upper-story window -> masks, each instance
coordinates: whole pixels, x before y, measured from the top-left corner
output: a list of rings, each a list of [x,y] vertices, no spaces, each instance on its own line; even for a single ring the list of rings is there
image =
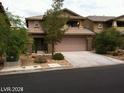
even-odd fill
[[[102,29],[103,28],[103,24],[99,23],[98,26],[99,29]]]
[[[79,27],[80,23],[77,21],[68,21],[67,24],[69,27]]]
[[[122,21],[117,21],[117,26],[120,27],[124,27],[124,22]]]

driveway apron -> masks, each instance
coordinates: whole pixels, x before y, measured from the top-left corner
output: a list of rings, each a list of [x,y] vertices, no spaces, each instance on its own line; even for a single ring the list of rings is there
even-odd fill
[[[101,66],[110,65],[123,64],[124,62],[124,61],[119,60],[112,58],[97,54],[87,51],[80,51],[78,52],[62,52],[62,53],[65,57],[65,59],[71,63],[74,67],[88,67]]]

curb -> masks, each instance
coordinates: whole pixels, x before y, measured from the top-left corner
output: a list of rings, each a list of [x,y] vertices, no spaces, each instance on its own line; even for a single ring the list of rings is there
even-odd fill
[[[62,67],[56,67],[52,68],[54,67],[44,68],[39,68],[41,69],[37,68],[39,69],[26,70],[17,70],[9,71],[1,72],[0,70],[0,76],[3,75],[7,75],[20,74],[30,73],[41,72],[49,71],[60,70],[69,69],[73,69],[73,66],[64,66]]]

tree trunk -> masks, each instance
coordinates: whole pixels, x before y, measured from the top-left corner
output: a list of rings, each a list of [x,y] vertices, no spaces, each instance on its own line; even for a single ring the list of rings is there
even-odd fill
[[[2,55],[0,55],[0,62],[2,59]]]
[[[0,64],[3,64],[4,60],[2,55],[0,55]]]
[[[52,41],[52,58],[53,56],[55,51],[54,50],[54,41]]]

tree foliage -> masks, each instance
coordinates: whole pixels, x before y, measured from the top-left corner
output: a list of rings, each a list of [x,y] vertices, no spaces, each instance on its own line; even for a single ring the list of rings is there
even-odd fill
[[[0,58],[2,58],[2,56],[5,52],[7,47],[7,37],[9,34],[10,33],[9,22],[7,19],[7,16],[2,12],[0,12]]]
[[[95,44],[95,48],[97,53],[104,54],[105,54],[109,51],[113,51],[116,50],[117,47],[119,47],[122,41],[121,39],[121,35],[120,32],[116,31],[116,29],[114,28],[110,28],[96,35]]]
[[[21,17],[17,15],[12,14],[12,13],[7,10],[6,11],[6,12],[8,19],[10,22],[12,27],[16,27],[25,28],[25,22],[22,17]]]
[[[11,15],[11,21],[13,18],[13,22],[15,21],[15,22],[17,26],[16,28],[16,26],[13,28],[10,27],[10,22],[9,24],[10,19],[8,19],[9,17],[2,13],[0,15],[0,55],[1,59],[2,57],[5,53],[7,57],[7,59],[12,57],[10,56],[14,56],[16,57],[15,60],[17,60],[19,56],[19,52],[20,53],[24,52],[25,48],[25,43],[28,42],[28,38],[27,31],[24,27],[18,27],[19,23],[20,25],[21,23],[20,24],[21,20],[17,18],[17,19],[18,20],[14,20],[14,17],[16,17]]]
[[[56,43],[61,42],[62,39],[66,30],[63,28],[67,20],[67,18],[60,16],[62,12],[61,9],[64,0],[53,0],[52,8],[48,10],[45,14],[43,18],[42,25],[46,35],[45,40],[46,38],[47,43],[52,45],[52,56],[54,53],[54,48],[55,44],[58,44]]]
[[[10,59],[11,56],[15,56],[15,60],[18,60],[20,52],[21,53],[25,53],[26,50],[25,47],[26,49],[25,45],[28,41],[28,38],[26,30],[23,28],[19,28],[21,29],[11,29],[10,33],[8,37],[7,45],[7,49],[6,52],[8,60],[11,61],[11,57]]]

